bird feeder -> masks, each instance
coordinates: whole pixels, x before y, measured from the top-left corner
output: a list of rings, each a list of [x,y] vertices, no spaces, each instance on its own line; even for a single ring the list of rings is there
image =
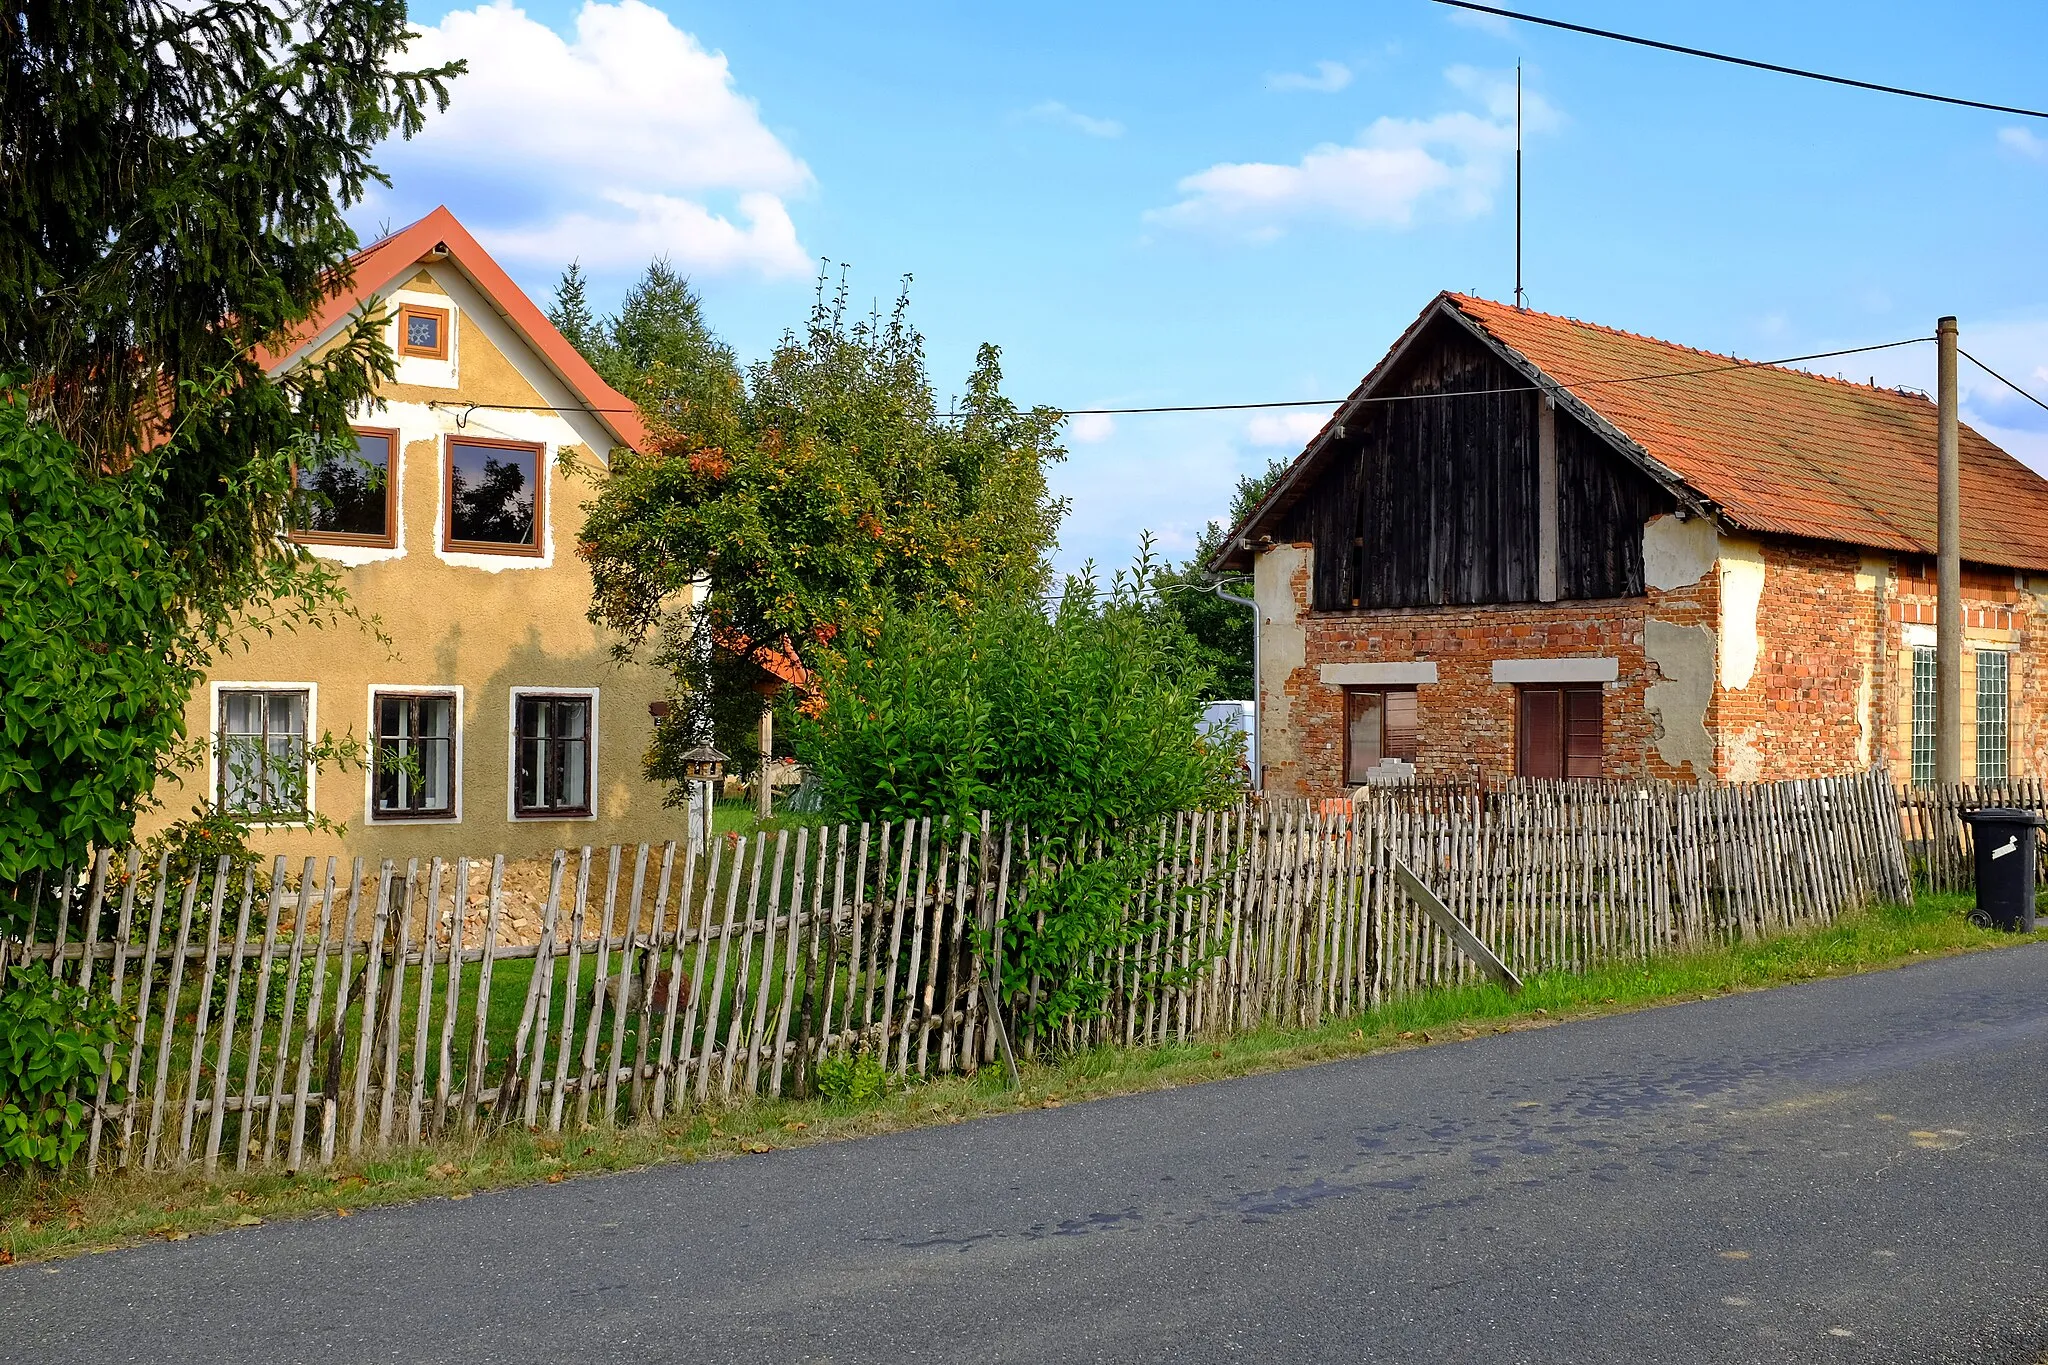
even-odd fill
[[[683,753],[681,757],[685,779],[693,781],[718,782],[726,775],[727,756],[709,744],[701,744]]]

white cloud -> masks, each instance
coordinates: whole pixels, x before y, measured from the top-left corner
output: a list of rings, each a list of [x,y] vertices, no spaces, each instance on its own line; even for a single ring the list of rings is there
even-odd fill
[[[1244,433],[1246,441],[1254,447],[1302,447],[1321,430],[1328,418],[1328,411],[1319,410],[1264,414],[1251,418],[1246,424]]]
[[[1075,415],[1069,419],[1067,430],[1068,439],[1075,444],[1096,444],[1108,440],[1115,434],[1116,425],[1111,415],[1099,413],[1083,413]]]
[[[1305,92],[1332,93],[1342,90],[1351,83],[1353,74],[1350,68],[1342,63],[1330,60],[1316,62],[1313,73],[1292,72],[1278,73],[1267,76],[1269,88],[1284,92]]]
[[[387,169],[414,191],[439,179],[458,182],[471,197],[496,208],[471,225],[489,247],[515,258],[556,265],[576,256],[592,266],[638,264],[664,252],[685,270],[749,271],[772,276],[806,273],[812,264],[796,235],[785,201],[811,186],[811,171],[762,122],[756,104],[737,90],[728,62],[643,0],[585,1],[568,38],[501,0],[419,29],[407,57],[422,66],[464,57],[470,71],[452,83],[449,110],[430,118],[421,137],[383,149]]]
[[[1474,217],[1489,211],[1515,144],[1513,78],[1502,81],[1498,75],[1455,66],[1445,73],[1449,83],[1485,107],[1485,115],[1463,110],[1421,119],[1381,117],[1348,145],[1324,143],[1293,163],[1219,163],[1179,181],[1180,201],[1146,215],[1148,221],[1191,228],[1207,228],[1261,242],[1279,237],[1294,220],[1326,219],[1363,227],[1406,228],[1422,218],[1451,219]],[[1527,131],[1548,131],[1561,121],[1553,107],[1533,95],[1525,99],[1524,120]]]
[[[1507,38],[1513,29],[1510,22],[1505,16],[1462,9],[1450,9],[1447,16],[1454,25],[1479,31],[1498,38]]]
[[[2025,128],[2009,125],[1998,130],[1998,142],[2007,149],[2034,160],[2048,161],[2048,138],[2044,138]]]
[[[1121,137],[1125,131],[1124,125],[1117,120],[1092,117],[1073,109],[1058,100],[1047,100],[1023,111],[1021,117],[1055,124],[1097,138],[1111,139]]]

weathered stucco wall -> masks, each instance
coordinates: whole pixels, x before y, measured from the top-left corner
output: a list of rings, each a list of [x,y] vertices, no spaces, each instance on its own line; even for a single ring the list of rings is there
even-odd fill
[[[360,742],[372,735],[371,688],[459,690],[459,806],[454,821],[369,821],[366,772],[327,768],[315,776],[315,804],[322,814],[347,826],[346,840],[298,826],[265,829],[262,851],[292,855],[346,851],[370,858],[468,854],[528,856],[559,846],[678,838],[680,816],[662,808],[662,789],[641,777],[641,761],[653,730],[648,705],[662,694],[662,680],[652,669],[611,660],[611,638],[587,619],[591,580],[573,547],[594,474],[609,448],[603,429],[585,413],[546,411],[573,405],[570,396],[486,302],[453,271],[407,281],[405,293],[444,297],[458,308],[459,387],[391,383],[382,410],[361,414],[362,425],[399,430],[398,543],[394,549],[318,546],[313,552],[345,567],[351,602],[375,627],[355,623],[249,639],[247,649],[220,661],[213,684],[278,683],[308,686],[314,693],[310,730]],[[453,553],[442,550],[443,437],[456,434],[542,442],[546,474],[542,557]],[[513,819],[510,809],[513,688],[596,690],[595,816],[578,819]],[[152,829],[212,797],[211,766],[169,791]],[[202,687],[186,713],[190,735],[206,738],[215,727],[214,687]],[[464,403],[512,405],[514,410],[464,409]],[[563,455],[572,456],[581,472],[561,468]]]

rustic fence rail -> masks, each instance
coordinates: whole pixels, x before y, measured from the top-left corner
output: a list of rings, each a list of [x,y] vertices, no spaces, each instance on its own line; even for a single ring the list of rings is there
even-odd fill
[[[2004,782],[1924,785],[1905,788],[1900,798],[1907,856],[1917,882],[1936,891],[1968,891],[1974,888],[1974,835],[1966,814],[1982,808],[2016,808],[2048,815],[2048,784],[2038,779],[2017,779]],[[2048,885],[2048,839],[2037,840],[2037,884]]]
[[[1877,774],[1735,789],[1520,783],[1466,801],[1373,794],[1337,811],[1253,807],[1173,816],[1149,837],[1149,865],[1126,897],[1127,940],[1101,972],[1110,996],[1084,1023],[1044,1020],[1041,977],[1005,963],[1041,922],[1053,863],[1024,831],[944,819],[810,828],[715,841],[699,856],[675,844],[556,852],[537,944],[504,942],[504,858],[285,863],[264,869],[221,861],[182,878],[125,850],[36,895],[26,934],[0,941],[0,963],[46,962],[60,979],[109,991],[126,1010],[123,1091],[93,1097],[87,1169],[329,1164],[340,1155],[504,1123],[553,1130],[627,1122],[746,1094],[810,1090],[821,1059],[861,1053],[900,1077],[970,1070],[996,1060],[999,1033],[1028,1053],[1105,1042],[1148,1043],[1349,1014],[1389,997],[1476,978],[1476,968],[1397,886],[1395,864],[1409,867],[1497,955],[1522,977],[1824,923],[1850,904],[1909,891],[1897,793]],[[1011,1028],[990,1028],[991,999]]]

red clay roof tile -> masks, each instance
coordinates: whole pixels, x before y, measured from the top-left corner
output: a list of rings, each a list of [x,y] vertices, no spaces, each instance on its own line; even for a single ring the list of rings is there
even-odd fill
[[[1918,555],[1933,555],[1936,541],[1936,406],[1925,397],[1774,366],[1753,364],[1626,332],[1463,295],[1447,294],[1444,300],[1500,343],[1526,359],[1717,506],[1736,527]],[[1963,558],[1976,563],[2048,572],[2048,482],[1965,424],[1960,437]]]

